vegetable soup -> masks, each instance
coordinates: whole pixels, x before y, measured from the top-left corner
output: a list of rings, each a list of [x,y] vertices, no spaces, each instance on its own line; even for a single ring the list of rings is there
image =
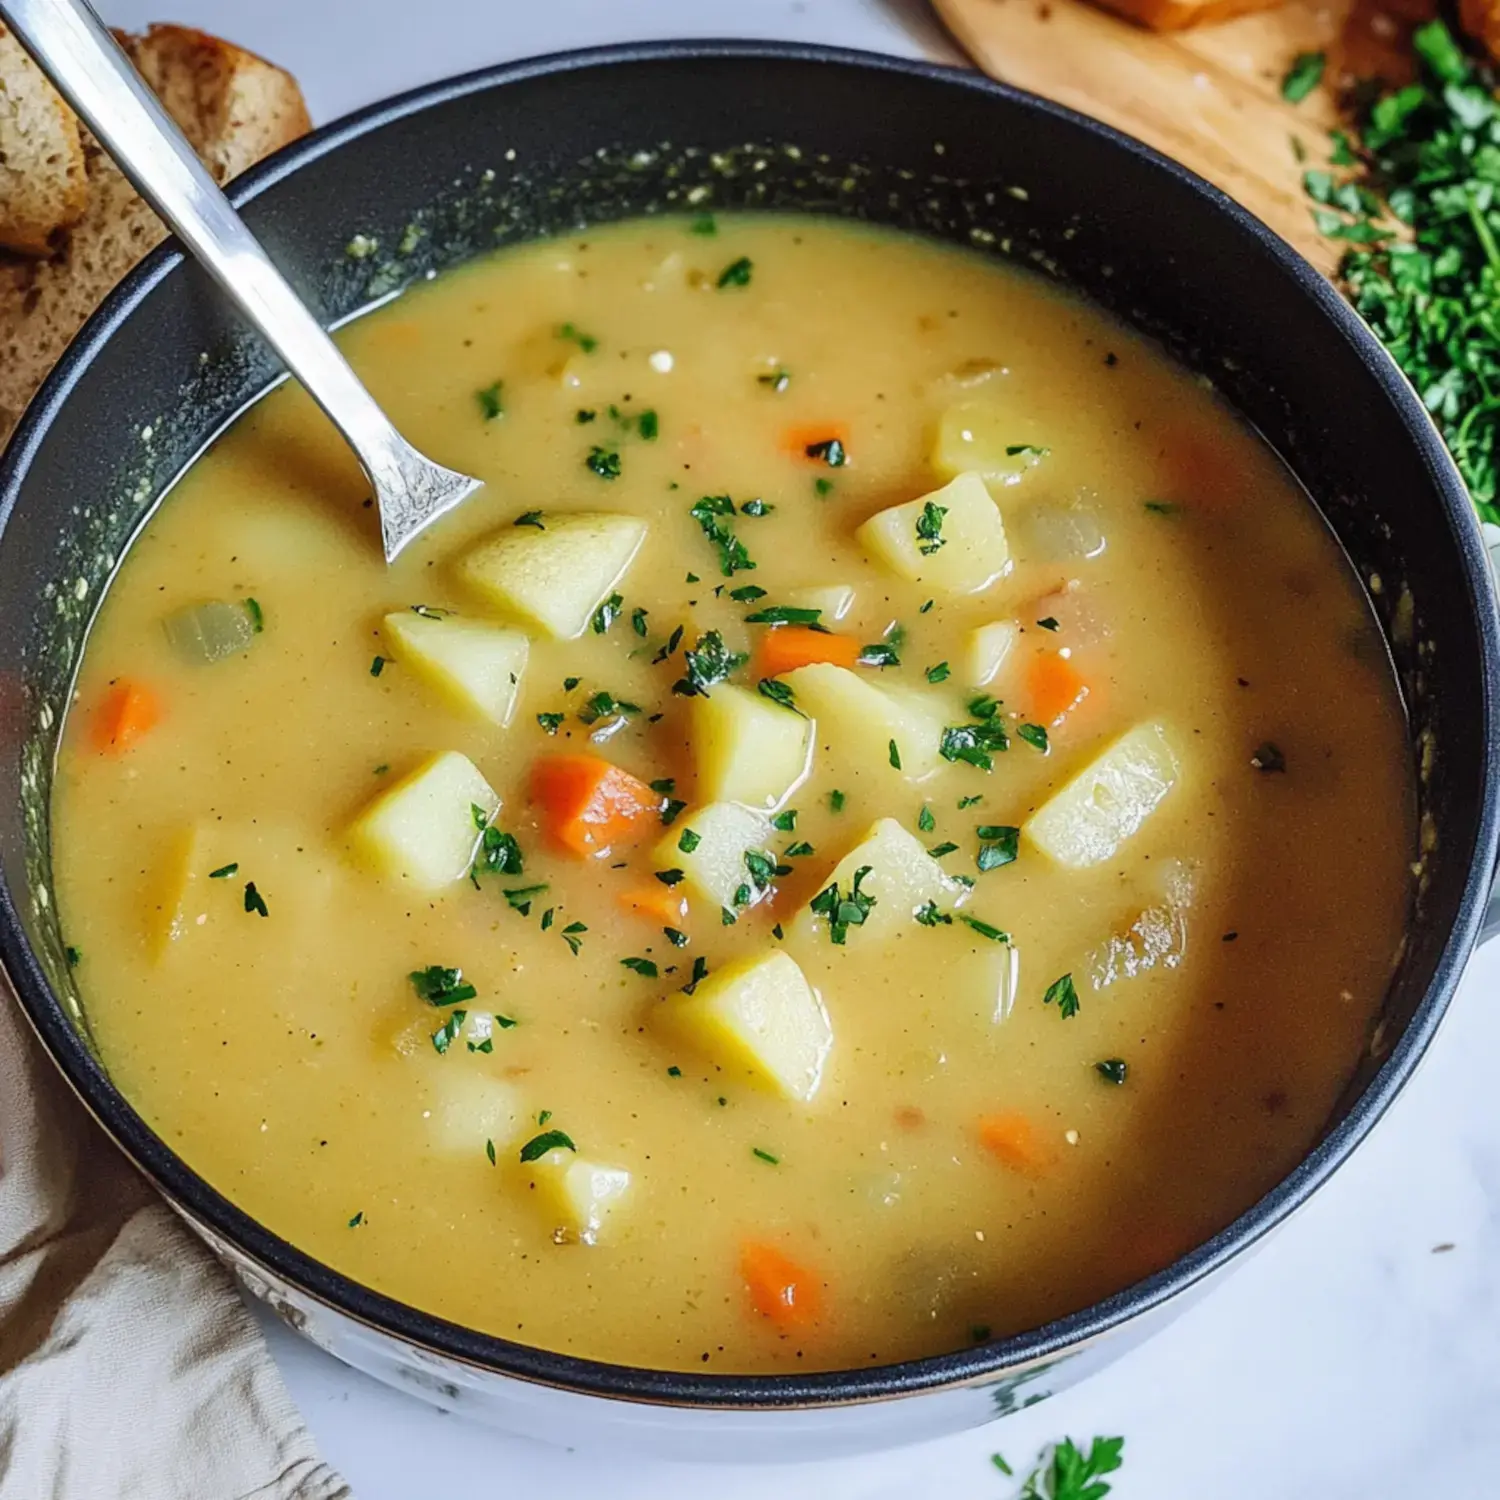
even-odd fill
[[[53,813],[57,888],[70,956],[105,1064],[153,1128],[218,1190],[298,1247],[372,1288],[467,1326],[554,1350],[662,1369],[757,1372],[850,1367],[936,1353],[1039,1325],[1140,1280],[1223,1227],[1292,1169],[1319,1135],[1377,1014],[1404,922],[1415,815],[1401,706],[1376,623],[1329,533],[1278,459],[1158,348],[1026,271],[905,235],[812,218],[730,217],[639,221],[505,251],[413,290],[340,336],[358,370],[414,442],[487,486],[386,567],[365,485],[327,422],[290,386],[261,400],[187,473],[132,546],[94,624],[61,749]]]

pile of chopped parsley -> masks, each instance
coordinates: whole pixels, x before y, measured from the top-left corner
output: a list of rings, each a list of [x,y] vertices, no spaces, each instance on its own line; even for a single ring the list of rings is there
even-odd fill
[[[1399,89],[1356,88],[1353,99],[1357,139],[1335,131],[1330,170],[1310,169],[1303,176],[1319,232],[1350,243],[1338,272],[1349,299],[1407,375],[1442,433],[1482,519],[1500,525],[1500,191],[1500,107],[1490,71],[1466,56],[1443,20],[1432,20],[1413,33],[1420,78]]]

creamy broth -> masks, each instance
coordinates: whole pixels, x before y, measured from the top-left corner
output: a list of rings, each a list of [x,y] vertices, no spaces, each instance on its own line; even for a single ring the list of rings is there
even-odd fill
[[[909,237],[815,219],[636,222],[501,253],[410,292],[340,336],[354,364],[409,438],[487,487],[386,568],[361,479],[310,401],[289,387],[259,402],[186,475],[131,549],[93,627],[59,761],[53,812],[58,901],[89,1018],[112,1076],[156,1131],[216,1188],[293,1244],[373,1288],[476,1329],[597,1358],[662,1368],[764,1372],[891,1362],[1033,1327],[1137,1281],[1225,1225],[1296,1165],[1328,1117],[1380,1002],[1404,920],[1413,802],[1400,706],[1378,633],[1335,543],[1276,457],[1157,348],[1028,273]],[[807,721],[756,688],[771,651],[861,651],[863,663],[781,676],[813,718],[811,770],[753,846],[771,857],[763,900],[753,859],[726,902],[666,873],[694,864],[707,762],[704,696],[672,690],[713,675],[714,630],[726,652],[757,654],[705,690],[789,744]],[[556,639],[476,587],[463,559],[490,538],[562,537],[569,512],[639,518],[646,537],[577,639]],[[430,892],[350,828],[439,751],[463,755],[499,798],[492,864]],[[529,637],[508,728],[436,690],[401,622],[489,621]],[[780,952],[801,972],[793,1063],[779,1073],[690,1008],[735,969]],[[537,780],[539,759],[596,756],[657,790],[605,854],[568,853],[558,786]],[[923,846],[920,903],[875,859],[872,908],[831,872],[885,818]],[[1001,559],[964,528],[992,497],[1005,533],[999,579],[973,593],[933,574]],[[1132,730],[1136,769],[1031,818]],[[777,756],[751,736],[728,780],[777,779]],[[587,559],[541,591],[558,610],[587,584]],[[583,1210],[559,1174],[581,1160],[601,1169]],[[820,632],[746,615],[817,607]],[[932,496],[934,505],[859,532],[877,512]],[[981,686],[976,655],[1005,646],[997,672]]]

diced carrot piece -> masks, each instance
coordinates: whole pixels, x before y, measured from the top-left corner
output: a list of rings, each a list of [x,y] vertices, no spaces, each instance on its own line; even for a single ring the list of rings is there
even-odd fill
[[[641,781],[611,763],[592,755],[557,755],[539,760],[532,768],[531,795],[543,810],[545,830],[556,847],[582,857],[601,853],[614,844],[639,834],[655,824],[664,799]]]
[[[799,626],[780,626],[765,631],[755,648],[753,670],[757,677],[775,677],[809,664],[828,663],[848,668],[856,666],[861,649],[859,643],[850,637]]]
[[[1027,689],[1031,715],[1035,721],[1045,726],[1056,725],[1090,693],[1090,687],[1071,660],[1057,652],[1042,652],[1032,658],[1028,668]]]
[[[826,422],[801,423],[786,430],[783,437],[783,445],[786,451],[796,457],[819,463],[827,463],[827,454],[823,452],[810,452],[831,443],[837,443],[840,448],[847,448],[847,431],[841,424]]]
[[[751,1241],[744,1244],[741,1250],[740,1269],[756,1311],[782,1328],[802,1327],[817,1321],[822,1305],[822,1287],[814,1274],[770,1243]]]
[[[688,900],[671,889],[656,883],[654,888],[643,886],[629,888],[619,894],[618,900],[624,909],[655,924],[681,929],[685,927],[688,909]]]
[[[1030,1119],[1018,1111],[1005,1111],[982,1117],[978,1123],[978,1133],[981,1144],[1004,1164],[1014,1170],[1033,1176],[1042,1174],[1052,1165],[1052,1157],[1039,1137]]]
[[[114,684],[99,705],[92,724],[92,735],[95,748],[102,753],[122,753],[151,730],[162,718],[162,707],[158,695],[146,685],[125,678]]]

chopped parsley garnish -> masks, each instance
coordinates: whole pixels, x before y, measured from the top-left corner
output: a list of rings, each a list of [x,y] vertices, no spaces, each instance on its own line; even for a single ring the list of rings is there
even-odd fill
[[[613,716],[627,717],[641,713],[640,707],[632,702],[616,699],[608,690],[600,690],[589,697],[577,716],[585,725],[592,725],[602,718]]]
[[[1288,103],[1299,104],[1321,83],[1325,68],[1325,54],[1321,51],[1307,51],[1296,55],[1281,82],[1281,95]]]
[[[685,877],[685,872],[676,867],[656,872],[655,877],[662,883],[670,888],[680,883]]]
[[[664,802],[660,815],[660,820],[663,826],[671,826],[688,804],[684,799],[669,798]]]
[[[432,965],[425,969],[412,972],[407,976],[418,997],[433,1006],[442,1007],[456,1004],[476,998],[478,992],[474,985],[463,980],[461,969]]]
[[[716,285],[720,290],[732,287],[744,287],[749,285],[752,277],[753,262],[748,257],[740,257],[725,267],[718,277]]]
[[[670,777],[654,779],[648,783],[651,790],[663,796],[670,796],[675,790],[675,779]]]
[[[815,853],[814,846],[805,841],[799,841],[789,846],[784,852],[784,858],[799,858],[811,856]]]
[[[914,913],[915,920],[921,925],[932,927],[939,925],[951,925],[953,920],[951,915],[940,910],[937,906],[935,901],[929,900],[917,909]]]
[[[765,1163],[775,1166],[780,1166],[780,1157],[760,1147],[752,1147],[752,1155]]]
[[[662,931],[672,945],[679,948],[685,946],[688,941],[687,935],[678,929],[671,927],[664,927]]]
[[[736,912],[730,908],[726,907],[721,907],[721,926],[726,926],[735,925],[738,920],[738,916]],[[741,890],[746,890],[748,895],[747,888],[742,887]]]
[[[587,925],[576,921],[562,929],[561,935],[573,954],[576,957],[580,949],[583,934],[588,931]]]
[[[963,810],[969,807],[977,804],[983,801],[983,794],[973,794],[964,796],[958,800],[957,804],[958,810]]]
[[[67,945],[64,950],[65,959],[70,968],[76,968],[81,961],[82,955],[80,950],[76,947],[72,945]]]
[[[671,1065],[667,1069],[668,1076],[675,1078],[679,1078],[683,1075],[680,1066]]]
[[[519,1159],[522,1164],[532,1163],[554,1150],[563,1149],[576,1153],[577,1147],[569,1136],[560,1129],[552,1129],[535,1136],[522,1147],[519,1153]],[[549,1118],[551,1112],[544,1112]]]
[[[365,1221],[365,1216],[363,1211],[359,1211],[350,1218],[347,1222],[347,1227],[352,1228],[361,1227]]]
[[[701,835],[691,829],[684,829],[678,840],[678,849],[685,854],[691,854],[701,845]]]
[[[1119,1085],[1125,1083],[1128,1075],[1128,1064],[1123,1059],[1113,1058],[1096,1062],[1094,1066],[1097,1073],[1104,1079],[1112,1084]]]
[[[570,676],[563,679],[563,688],[565,692],[571,692],[579,685],[581,678],[574,676]]]
[[[919,830],[923,832],[932,832],[935,828],[935,817],[929,805],[924,803],[918,814],[917,825]]]
[[[957,851],[959,846],[951,841],[944,841],[930,848],[926,851],[929,857],[936,859],[942,858]]]
[[[718,549],[722,576],[729,577],[738,571],[755,569],[756,565],[750,558],[744,545],[723,518],[735,515],[734,503],[729,495],[703,496],[688,511],[698,523],[704,534]]]
[[[798,815],[796,809],[787,809],[771,818],[771,826],[775,829],[782,832],[790,832],[795,829]]]
[[[470,873],[471,881],[478,887],[478,876],[485,874],[502,875],[519,875],[524,873],[522,850],[515,836],[493,826],[481,807],[472,804],[471,809],[476,827],[482,832]]]
[[[613,480],[621,476],[622,468],[620,454],[617,450],[595,445],[590,450],[584,461],[585,467],[602,479]]]
[[[546,882],[528,887],[512,889],[503,889],[502,894],[508,905],[524,917],[529,915],[532,904],[536,897],[548,891],[549,887]]]
[[[976,859],[978,869],[983,873],[1014,862],[1018,856],[1020,828],[1008,825],[981,825],[976,831],[981,842]]]
[[[926,669],[926,678],[929,683],[937,684],[947,680],[950,675],[950,665],[946,660]]]
[[[486,1143],[486,1155],[492,1167],[497,1165],[497,1155],[495,1146],[492,1138],[487,1138]]]
[[[694,960],[690,980],[683,988],[683,992],[690,995],[694,993],[699,983],[707,976],[709,971],[707,961],[703,956],[699,954]]]
[[[829,794],[829,806],[831,811],[836,814],[843,811],[846,801],[845,793],[835,788]]]
[[[831,941],[836,945],[844,945],[849,927],[863,926],[878,899],[861,890],[863,880],[873,872],[873,866],[862,866],[855,873],[848,895],[842,893],[837,883],[832,883],[810,901],[810,908],[828,921]]]
[[[1049,986],[1044,996],[1044,1004],[1058,1003],[1060,1015],[1064,1019],[1070,1019],[1079,1012],[1080,1004],[1071,972],[1060,977]]]
[[[544,1109],[537,1114],[537,1122],[539,1126],[545,1127],[553,1116],[553,1112],[549,1109]]]
[[[778,394],[785,392],[789,387],[791,376],[785,369],[779,369],[774,372],[757,376],[757,382]]]
[[[511,523],[516,527],[532,527],[536,529],[546,529],[542,517],[543,513],[539,509],[522,513]]]
[[[888,741],[888,760],[891,767],[898,770],[902,769],[902,764],[899,749],[894,738]]]
[[[388,763],[382,763],[374,768],[373,774],[379,776],[388,773],[390,768]]]
[[[576,412],[575,419],[576,424],[581,425],[585,425],[594,421],[597,415],[596,411],[589,409],[580,409]]]
[[[591,621],[592,629],[595,634],[604,634],[609,630],[622,611],[624,601],[620,593],[612,593],[596,608]]]
[[[585,353],[593,353],[598,346],[598,340],[592,336],[577,329],[570,321],[559,326],[556,331],[558,337],[576,344]]]
[[[268,917],[267,905],[252,880],[246,884],[244,894],[244,912],[249,913],[256,913],[262,917]]]
[[[659,977],[658,965],[652,960],[642,957],[628,957],[621,960],[622,965],[645,978],[654,979]]]
[[[636,430],[639,436],[645,441],[656,441],[659,434],[659,417],[654,409],[649,409],[640,413],[636,419]]]
[[[749,890],[741,886],[740,891],[746,891],[744,899],[740,899],[740,892],[736,892],[736,906],[747,905],[752,897],[758,897],[771,886],[775,878],[792,873],[790,866],[779,863],[775,857],[761,851],[747,850],[744,855],[744,863],[750,878]]]
[[[232,862],[209,872],[208,879],[225,879],[234,875],[239,869],[239,862]]]
[[[1021,723],[1016,726],[1016,735],[1042,753],[1047,753],[1049,749],[1048,733],[1045,727],[1034,723]]]
[[[1258,746],[1251,758],[1250,764],[1261,773],[1284,773],[1286,769],[1286,762],[1284,754],[1274,743],[1267,741]]]
[[[1151,513],[1167,516],[1177,514],[1181,508],[1176,504],[1171,502],[1149,500],[1143,503],[1145,510]]]
[[[783,707],[806,717],[796,703],[793,689],[788,685],[776,679],[770,678],[761,678],[757,684],[758,693]]]
[[[729,591],[729,597],[737,602],[744,603],[753,602],[766,596],[767,590],[756,585],[744,585]]]
[[[967,710],[976,722],[959,726],[950,726],[944,729],[939,748],[941,756],[950,761],[962,761],[988,771],[993,769],[992,754],[1009,749],[1009,737],[999,716],[999,703],[987,695],[980,695],[969,702]]]
[[[439,1028],[431,1036],[432,1046],[441,1055],[446,1054],[454,1040],[456,1040],[467,1017],[467,1012],[462,1009],[454,1009],[448,1016]]]
[[[753,517],[762,517],[773,512],[775,507],[760,497],[756,497],[740,505],[741,514]]]
[[[919,608],[919,614],[925,614],[931,611],[935,603],[935,599],[927,599]]]
[[[732,651],[728,648],[717,630],[710,630],[700,637],[695,646],[685,652],[686,675],[674,683],[672,691],[679,696],[708,696],[710,688],[727,678],[748,660],[747,654]]]
[[[914,524],[919,553],[924,556],[930,556],[947,543],[942,536],[942,524],[948,508],[940,506],[929,500],[925,502],[922,511]]]
[[[1006,943],[1010,941],[1009,934],[1003,930],[981,919],[966,913],[958,913],[958,919],[981,936],[991,941]]]
[[[555,735],[566,719],[566,715],[558,712],[545,712],[536,714],[536,721],[545,732],[550,735]]]
[[[637,607],[631,613],[631,628],[638,637],[645,638],[648,633],[647,619],[649,611],[643,607]]]
[[[264,612],[262,607],[254,597],[247,597],[244,601],[244,605],[251,624],[253,633],[258,634],[264,632]]]
[[[685,628],[679,625],[672,632],[666,644],[656,652],[652,659],[652,665],[661,664],[667,660],[674,654],[681,642]]]
[[[814,479],[813,483],[815,494],[820,498],[825,498],[833,491],[834,483],[832,479],[820,476]]]
[[[882,668],[899,667],[901,663],[898,652],[892,644],[883,641],[866,645],[861,648],[857,658],[859,665]]]
[[[746,623],[776,625],[790,624],[801,625],[815,625],[819,622],[822,611],[818,608],[777,605],[765,607],[745,616]]]
[[[371,676],[378,678],[382,673],[386,664],[386,658],[380,655],[376,655],[373,659],[369,671]]]
[[[1018,444],[1005,447],[1006,455],[1012,457],[1025,455],[1041,458],[1049,455],[1051,451],[1048,447],[1030,444]]]
[[[1124,1438],[1095,1437],[1086,1456],[1068,1438],[1054,1445],[1028,1477],[1020,1493],[1024,1500],[1044,1497],[1048,1500],[1104,1500],[1113,1488],[1100,1477],[1121,1469]],[[992,1455],[998,1469],[1005,1462],[998,1455]],[[1008,1466],[1002,1472],[1010,1473]]]
[[[487,422],[496,419],[504,413],[501,398],[502,382],[498,380],[491,385],[476,392],[476,399],[481,411],[483,419]]]
[[[845,466],[848,460],[847,452],[841,440],[835,437],[806,445],[804,452],[806,457],[816,460],[822,460],[829,468],[837,468]]]
[[[1049,616],[1036,621],[1037,627],[1050,631],[1055,632],[1060,628],[1058,620],[1055,617]]]
[[[694,218],[689,227],[689,232],[700,236],[711,237],[717,235],[717,225],[714,216],[710,213],[702,213]]]

